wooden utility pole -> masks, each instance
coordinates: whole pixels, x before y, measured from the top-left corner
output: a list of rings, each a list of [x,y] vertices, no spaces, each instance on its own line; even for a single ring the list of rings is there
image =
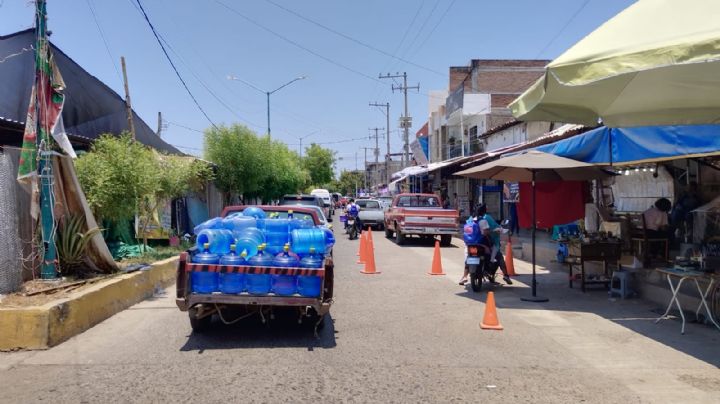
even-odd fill
[[[127,115],[128,123],[132,138],[134,141],[136,138],[136,132],[135,132],[133,116],[128,82],[126,70],[126,65],[124,56],[121,56],[121,63],[123,76],[125,95],[125,99]]]

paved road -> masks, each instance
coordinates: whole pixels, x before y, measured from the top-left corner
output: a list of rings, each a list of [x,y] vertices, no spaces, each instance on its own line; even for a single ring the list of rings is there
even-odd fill
[[[400,248],[375,232],[377,265],[383,274],[373,276],[361,275],[355,261],[356,244],[340,236],[336,248],[336,304],[332,307],[331,320],[318,338],[289,322],[277,322],[268,328],[252,318],[232,326],[218,325],[207,335],[192,334],[186,314],[178,311],[173,302],[174,290],[132,307],[53,349],[40,352],[0,353],[0,402],[261,402],[486,402],[649,402],[713,402],[720,391],[718,360],[702,360],[706,352],[677,338],[677,322],[667,321],[650,329],[649,323],[623,325],[617,318],[645,307],[624,306],[602,315],[594,314],[577,290],[570,293],[563,287],[542,310],[522,304],[517,297],[528,289],[520,284],[495,290],[504,331],[482,331],[478,327],[484,308],[485,294],[472,294],[454,283],[461,275],[462,249],[457,246],[442,249],[446,276],[429,277],[432,246],[416,243]],[[646,336],[654,332],[673,332],[670,340]],[[589,301],[607,304],[607,297]]]

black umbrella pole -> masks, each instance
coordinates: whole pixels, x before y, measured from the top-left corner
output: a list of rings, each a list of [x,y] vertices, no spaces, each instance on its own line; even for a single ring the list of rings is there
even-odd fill
[[[536,218],[536,199],[535,176],[535,170],[532,173],[532,206],[531,210],[532,226],[532,286],[531,284],[532,292],[532,296],[527,298],[522,298],[523,301],[542,302],[547,302],[549,299],[537,296],[536,266],[536,231],[537,227]]]

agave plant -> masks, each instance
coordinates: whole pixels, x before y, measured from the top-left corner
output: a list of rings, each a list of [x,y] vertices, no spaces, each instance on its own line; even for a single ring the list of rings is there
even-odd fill
[[[58,230],[57,247],[59,262],[63,273],[67,275],[74,274],[81,276],[88,275],[86,269],[92,269],[93,265],[86,259],[86,251],[89,243],[94,236],[102,231],[96,227],[83,232],[85,225],[85,219],[83,215],[74,214],[65,218],[61,223]]]

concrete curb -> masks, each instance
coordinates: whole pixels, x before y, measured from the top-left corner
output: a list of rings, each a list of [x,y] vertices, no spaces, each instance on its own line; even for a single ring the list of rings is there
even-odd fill
[[[151,264],[151,269],[117,276],[99,283],[66,298],[38,306],[18,308],[0,308],[0,351],[20,349],[47,349],[83,332],[115,314],[153,295],[154,291],[157,287],[166,287],[174,281],[178,256]]]

